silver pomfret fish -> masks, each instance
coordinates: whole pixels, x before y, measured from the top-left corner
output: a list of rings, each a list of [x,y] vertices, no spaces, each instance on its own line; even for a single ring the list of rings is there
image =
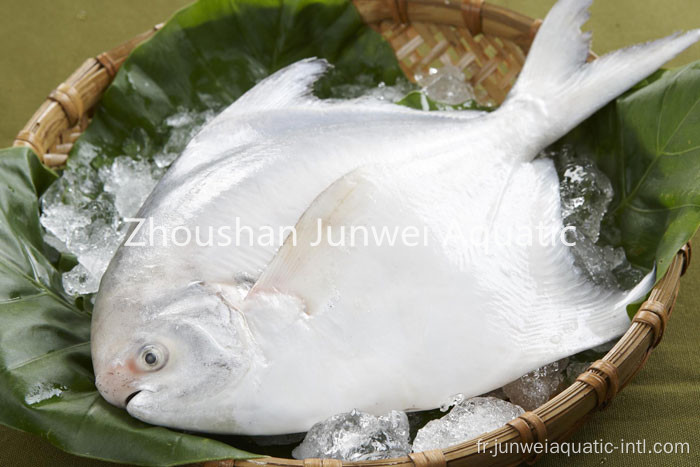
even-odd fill
[[[92,352],[98,390],[108,401],[146,422],[184,429],[237,434],[278,434],[304,431],[329,416],[356,408],[371,413],[435,408],[457,392],[473,396],[498,387],[539,366],[613,339],[630,326],[624,307],[645,294],[653,282],[651,274],[630,292],[606,289],[588,282],[573,266],[572,254],[562,242],[515,244],[491,248],[454,233],[455,224],[464,231],[482,231],[493,240],[526,228],[557,232],[562,228],[557,175],[550,160],[533,160],[540,151],[697,40],[700,30],[615,52],[587,64],[590,36],[580,32],[590,1],[560,0],[544,21],[519,78],[505,103],[495,112],[426,113],[365,99],[325,103],[310,96],[311,86],[327,67],[322,60],[307,60],[296,63],[258,84],[208,125],[193,140],[150,195],[139,214],[167,232],[182,226],[221,229],[237,221],[251,228],[296,226],[283,245],[242,240],[234,246],[152,245],[146,228],[131,233],[130,243],[144,246],[121,246],[103,278],[93,314]],[[414,228],[428,237],[417,244],[335,245],[324,229],[356,226],[376,231]]]

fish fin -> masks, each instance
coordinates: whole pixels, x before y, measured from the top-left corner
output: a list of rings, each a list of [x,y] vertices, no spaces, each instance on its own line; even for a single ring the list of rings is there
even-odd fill
[[[507,258],[513,277],[527,277],[531,288],[523,290],[521,282],[507,280],[495,270],[492,281],[498,300],[502,300],[503,306],[497,307],[499,316],[491,324],[503,333],[507,328],[514,346],[528,351],[532,361],[527,371],[620,337],[629,327],[630,323],[626,310],[627,306],[645,297],[655,283],[655,270],[651,272],[632,289],[627,291],[604,285],[597,285],[576,268],[571,248],[561,241],[562,229],[560,209],[559,180],[551,160],[540,159],[528,164],[534,167],[535,171],[520,170],[506,195],[505,203],[512,205],[528,193],[531,197],[518,212],[503,213],[496,222],[503,224],[512,221],[530,225],[530,231],[535,231],[541,226],[546,226],[546,232],[553,232],[557,235],[547,242],[533,241],[526,250],[515,244],[498,245],[500,258]],[[511,297],[528,297],[520,307]]]
[[[297,223],[293,232],[287,238],[275,256],[262,273],[249,293],[249,297],[261,292],[275,292],[297,294],[310,289],[318,292],[314,294],[304,294],[307,312],[315,308],[315,302],[320,302],[326,299],[320,291],[330,289],[322,284],[330,278],[321,271],[311,271],[309,263],[318,256],[317,248],[322,249],[327,246],[325,239],[319,243],[318,226],[326,227],[333,224],[336,216],[342,216],[343,201],[348,199],[359,183],[354,171],[338,180],[320,194],[308,208]]]
[[[656,282],[657,270],[656,263],[652,270],[632,289],[627,292],[624,300],[627,306],[628,305],[639,302],[646,298]]]
[[[587,63],[591,40],[590,32],[583,33],[580,28],[589,18],[588,8],[593,0],[559,0],[552,8],[544,21],[535,38],[521,73],[504,106],[524,105],[537,107],[548,127],[542,134],[537,149],[545,148],[609,102],[651,74],[668,61],[700,39],[700,28],[683,34],[679,33],[654,41],[618,50]]]
[[[316,99],[312,94],[314,83],[329,69],[330,65],[325,59],[307,58],[294,63],[265,78],[245,93],[220,115],[238,114],[238,113],[282,108],[302,102]]]

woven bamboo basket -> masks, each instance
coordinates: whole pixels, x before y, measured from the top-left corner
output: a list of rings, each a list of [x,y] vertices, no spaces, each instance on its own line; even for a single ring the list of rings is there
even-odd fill
[[[542,406],[509,422],[504,426],[480,437],[480,445],[474,439],[443,450],[427,451],[400,458],[357,463],[328,459],[295,460],[269,457],[245,461],[217,461],[204,464],[208,467],[258,467],[262,465],[300,467],[340,467],[344,465],[378,467],[496,466],[504,466],[535,462],[539,456],[524,450],[501,448],[509,453],[495,456],[489,450],[500,444],[527,444],[560,441],[569,437],[596,411],[605,407],[644,365],[651,352],[660,342],[679,290],[680,279],[690,263],[691,249],[688,243],[678,252],[664,276],[635,316],[629,329],[608,353],[579,376],[576,382]],[[527,52],[542,22],[506,9],[476,0],[353,0],[365,23],[382,34],[393,48],[402,68],[409,80],[445,65],[457,66],[473,86],[480,104],[498,104],[503,101],[522,67]],[[16,137],[14,146],[30,146],[46,166],[56,167],[63,165],[74,142],[88,125],[94,108],[131,50],[159,30],[158,26],[113,49],[88,60],[52,92]]]

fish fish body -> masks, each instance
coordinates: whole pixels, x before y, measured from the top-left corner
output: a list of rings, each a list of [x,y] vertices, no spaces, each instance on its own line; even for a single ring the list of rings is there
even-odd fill
[[[259,435],[299,432],[332,415],[355,408],[377,414],[394,409],[417,410],[437,407],[455,394],[477,395],[498,387],[542,365],[616,338],[629,326],[625,305],[644,297],[654,280],[651,274],[627,293],[594,285],[574,268],[571,252],[557,236],[562,230],[557,174],[550,160],[535,159],[540,151],[698,39],[700,30],[625,49],[586,64],[590,37],[580,32],[590,1],[560,0],[544,21],[517,82],[504,104],[495,112],[428,113],[365,100],[322,102],[308,95],[313,82],[325,69],[324,61],[305,60],[278,72],[248,92],[197,135],[154,190],[138,215],[167,230],[183,225],[219,228],[232,224],[232,217],[253,228],[295,226],[282,245],[239,242],[233,247],[150,245],[144,229],[129,236],[139,247],[121,246],[103,278],[93,314],[92,351],[98,389],[108,401],[149,423],[199,431]],[[356,231],[355,244],[344,234]]]

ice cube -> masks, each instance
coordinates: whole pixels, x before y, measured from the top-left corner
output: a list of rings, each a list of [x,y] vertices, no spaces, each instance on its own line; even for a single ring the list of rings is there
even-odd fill
[[[25,402],[30,405],[40,404],[42,402],[55,398],[60,397],[64,392],[68,390],[65,386],[59,384],[39,383],[29,389],[25,396]]]
[[[193,126],[196,117],[194,112],[182,111],[183,110],[170,116],[166,118],[165,123],[168,127],[175,128],[189,127]],[[172,139],[172,132],[171,137]]]
[[[331,97],[334,99],[345,99],[368,98],[390,102],[396,102],[402,99],[415,88],[406,79],[397,79],[393,85],[389,85],[384,82],[375,85],[375,76],[368,74],[362,74],[355,77],[353,83],[348,83],[340,85],[334,85],[330,90]]]
[[[364,95],[380,100],[391,102],[397,102],[404,98],[406,94],[411,91],[410,85],[406,82],[402,81],[398,81],[395,85],[391,86],[382,82],[377,86],[364,93]]]
[[[157,168],[162,169],[169,167],[179,155],[177,152],[162,151],[157,153],[153,156],[153,160]]]
[[[448,414],[439,419],[431,421],[418,431],[413,443],[413,452],[420,452],[435,449],[442,449],[477,437],[483,434],[498,428],[513,419],[525,412],[522,408],[512,403],[493,397],[475,397],[458,402]]]
[[[563,165],[560,186],[562,205],[562,217],[565,225],[575,225],[578,231],[595,243],[599,238],[601,223],[613,196],[612,184],[606,175],[599,170],[592,161],[580,158],[574,159],[569,156],[568,161]],[[566,153],[563,157],[567,157]]]
[[[645,276],[645,272],[631,264],[625,256],[624,261],[613,270],[614,276],[619,287],[623,290],[630,290],[640,282]],[[624,249],[619,248],[624,253]]]
[[[40,217],[40,222],[46,231],[65,245],[67,241],[73,226],[86,226],[90,221],[90,216],[82,211],[82,207],[91,201],[90,195],[94,195],[95,188],[93,182],[86,182],[85,179],[89,177],[87,170],[78,165],[75,172],[67,170],[65,174],[48,188],[41,199],[42,213]],[[52,242],[53,247],[61,246],[56,242]],[[57,248],[63,252],[65,248]]]
[[[614,273],[615,269],[621,267],[627,267],[628,264],[625,256],[624,251],[621,247],[615,248],[608,245],[599,245],[591,241],[589,238],[577,231],[567,232],[567,242],[575,244],[571,247],[574,255],[574,264],[596,284],[604,286],[608,288],[618,288],[618,280]]]
[[[120,216],[125,218],[135,216],[143,203],[157,182],[152,173],[151,167],[147,162],[126,157],[117,157],[110,166],[102,166],[99,171],[99,176],[104,185],[104,190],[114,196],[114,204]]]
[[[614,194],[611,182],[605,174],[599,170],[592,160],[577,155],[573,147],[566,145],[548,153],[554,158],[560,178],[561,215],[564,226],[576,228],[566,232],[566,241],[574,244],[571,249],[575,262],[575,266],[593,282],[604,287],[630,289],[641,280],[644,273],[629,263],[622,248],[609,245],[601,240],[601,227]]]
[[[40,218],[40,223],[52,238],[48,242],[60,251],[65,251],[68,238],[72,229],[84,226],[89,223],[89,217],[82,212],[78,207],[64,204],[63,203],[51,204],[44,203],[43,211]],[[57,240],[55,243],[53,239]]]
[[[447,412],[452,407],[457,405],[465,400],[467,398],[462,394],[456,394],[447,399],[445,402],[440,405],[439,410],[442,412]]]
[[[197,112],[184,110],[167,118],[165,121],[168,138],[163,150],[178,154],[182,151],[203,125],[213,118],[217,114],[213,110],[209,110],[202,112]]]
[[[446,65],[439,69],[431,69],[427,75],[417,75],[416,77],[418,82],[423,88],[424,93],[430,98],[439,102],[451,105],[456,105],[475,99],[473,87],[466,81],[464,73],[457,67],[450,65]]]
[[[204,124],[213,118],[217,114],[213,110],[209,110],[202,112],[197,112],[184,110],[180,110],[179,112],[172,115],[165,120],[165,127],[161,130],[169,135],[165,144],[152,158],[155,165],[154,169],[158,175],[162,175],[164,169],[168,168],[185,148],[188,143],[196,134]]]
[[[64,290],[70,295],[76,296],[89,294],[97,292],[99,285],[99,279],[96,277],[82,265],[80,263],[70,271],[63,274],[62,278]]]
[[[336,415],[313,426],[306,435],[304,441],[291,453],[295,459],[316,458],[331,458],[349,461],[361,461],[382,459],[405,456],[410,452],[411,446],[409,440],[409,423],[405,412],[392,411],[385,416],[378,417],[358,410]]]
[[[67,245],[70,252],[76,255],[79,263],[74,269],[63,275],[63,285],[67,293],[71,295],[83,295],[97,292],[100,280],[103,275],[123,238],[123,232],[103,222],[97,222],[86,226],[77,228],[72,231]]]
[[[548,401],[555,393],[564,380],[564,372],[569,360],[565,358],[542,367],[524,375],[518,379],[504,386],[503,391],[507,395],[511,402],[520,406],[526,410],[533,410]]]

